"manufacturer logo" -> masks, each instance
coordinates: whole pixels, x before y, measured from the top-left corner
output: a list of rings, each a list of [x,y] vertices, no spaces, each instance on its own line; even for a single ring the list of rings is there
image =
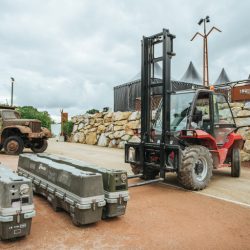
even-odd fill
[[[250,94],[250,89],[241,89],[240,92],[240,94],[246,95],[244,94]]]
[[[46,170],[48,169],[46,167],[41,164],[39,166],[39,170],[47,171]]]

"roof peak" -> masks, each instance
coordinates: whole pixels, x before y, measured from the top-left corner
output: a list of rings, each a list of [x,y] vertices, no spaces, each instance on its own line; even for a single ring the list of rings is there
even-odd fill
[[[223,67],[217,79],[214,84],[215,85],[217,85],[225,83],[230,81],[230,80],[227,74],[225,69]]]
[[[189,65],[186,71],[180,80],[180,81],[193,83],[197,84],[201,84],[202,83],[202,79],[195,67],[192,61],[190,61]]]

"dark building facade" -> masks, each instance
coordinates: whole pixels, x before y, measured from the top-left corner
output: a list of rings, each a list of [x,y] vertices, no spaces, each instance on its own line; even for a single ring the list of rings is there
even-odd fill
[[[141,81],[137,80],[114,87],[114,111],[131,111],[138,110],[140,106],[141,88]],[[200,85],[189,83],[177,81],[172,81],[173,91],[175,91],[200,87]],[[160,98],[162,92],[161,87],[156,87],[155,89],[154,87],[154,91],[152,94],[152,103],[155,109],[159,102]],[[154,79],[153,81],[157,83],[161,79]]]

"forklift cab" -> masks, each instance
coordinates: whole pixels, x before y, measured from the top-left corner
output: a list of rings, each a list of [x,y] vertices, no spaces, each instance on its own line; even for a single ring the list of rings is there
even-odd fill
[[[182,130],[187,130],[191,129],[196,130],[202,130],[206,132],[214,137],[218,146],[222,145],[225,143],[227,135],[228,134],[233,131],[236,126],[231,110],[225,96],[222,94],[217,94],[212,91],[204,89],[205,90],[200,90],[184,91],[176,92],[171,95],[170,127],[172,132],[178,132]],[[160,138],[162,129],[161,126],[161,119],[162,115],[159,113],[159,117],[156,121],[154,127],[156,133],[157,139]]]

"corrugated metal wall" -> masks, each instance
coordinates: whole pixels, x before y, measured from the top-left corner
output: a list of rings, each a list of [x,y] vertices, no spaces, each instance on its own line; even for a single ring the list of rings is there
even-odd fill
[[[132,111],[136,110],[136,98],[140,97],[141,95],[141,82],[142,81],[138,80],[114,87],[114,111]],[[200,87],[202,86],[190,83],[189,83],[174,81],[172,81],[173,90],[175,91],[179,90],[190,89],[193,87]],[[161,95],[162,91],[161,92],[161,87],[155,87],[157,88],[153,88],[153,92],[152,95]],[[160,81],[160,79],[154,79],[155,84],[156,83]]]

